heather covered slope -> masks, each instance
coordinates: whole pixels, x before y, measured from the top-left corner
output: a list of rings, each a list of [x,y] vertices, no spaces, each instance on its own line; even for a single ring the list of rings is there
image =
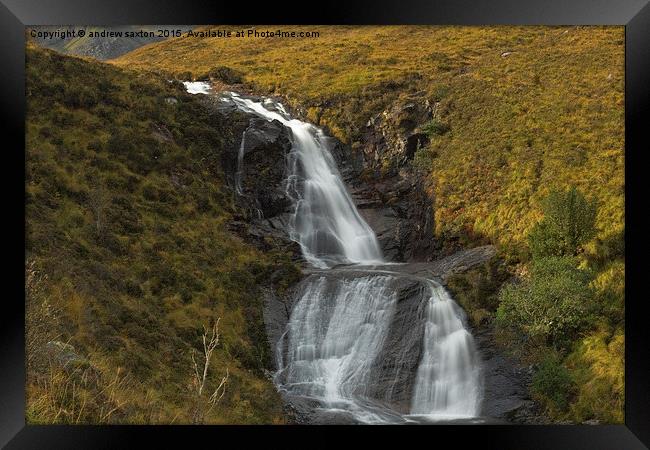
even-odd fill
[[[31,47],[27,48],[26,205],[28,284],[27,292],[29,345],[28,416],[29,423],[192,422],[192,349],[202,352],[201,333],[220,316],[221,338],[211,361],[206,390],[229,372],[226,394],[204,421],[211,423],[271,423],[284,420],[278,394],[263,372],[271,363],[263,327],[259,286],[267,284],[270,272],[293,269],[282,253],[261,253],[228,230],[227,225],[237,211],[230,191],[225,187],[219,158],[231,131],[220,117],[209,113],[179,85],[154,77]]]

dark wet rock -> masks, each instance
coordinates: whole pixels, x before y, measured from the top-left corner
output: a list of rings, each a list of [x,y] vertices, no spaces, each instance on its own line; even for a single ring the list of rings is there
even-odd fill
[[[291,314],[292,300],[294,297],[293,292],[288,295],[279,296],[272,289],[264,289],[262,295],[263,302],[264,320],[267,338],[272,352],[275,356],[277,349],[277,344],[280,340],[285,330]],[[273,358],[273,365],[275,370],[278,370],[276,358]]]
[[[298,424],[321,425],[350,425],[359,423],[350,412],[341,410],[330,410],[322,408],[319,402],[311,398],[307,397],[293,396],[289,397],[283,395],[285,402],[285,413],[290,420],[290,423]]]
[[[492,326],[486,326],[472,330],[476,345],[482,359],[482,368],[484,383],[484,394],[482,412],[484,416],[503,420],[509,423],[543,424],[547,422],[538,404],[531,399],[529,392],[529,387],[532,379],[533,371],[531,367],[521,365],[515,358],[504,355],[504,351],[495,344]]]
[[[425,277],[437,279],[444,284],[451,275],[463,273],[487,262],[496,254],[496,250],[494,246],[490,245],[486,245],[459,251],[450,255],[431,262],[414,262],[396,266],[396,270]]]
[[[433,259],[436,254],[436,241],[434,236],[433,209],[433,203],[426,191],[418,175],[403,169],[401,174],[390,178],[352,188],[351,193],[358,206],[360,213],[375,232],[385,257],[387,260],[400,262],[416,260],[425,261]]]
[[[298,244],[290,240],[287,231],[287,226],[291,209],[291,202],[285,191],[286,169],[286,156],[291,148],[291,131],[276,120],[269,121],[254,114],[242,112],[228,95],[216,95],[203,97],[204,103],[215,113],[227,116],[232,132],[224,147],[221,158],[221,165],[238,207],[243,214],[235,216],[227,227],[263,251],[282,250],[289,251],[295,261],[300,259],[300,249]],[[241,95],[242,98],[261,99],[253,96]],[[241,166],[239,162],[240,150],[243,152]]]
[[[286,177],[286,155],[291,148],[290,131],[278,121],[269,121],[255,116],[250,118],[247,128],[243,131],[239,147],[232,146],[226,157],[238,161],[239,154],[243,149],[243,156],[241,168],[236,164],[233,179],[236,185],[238,173],[241,181],[241,195],[250,201],[252,207],[258,210],[260,216],[266,218],[287,212],[291,204],[284,190],[284,181]]]
[[[389,408],[402,413],[409,413],[411,397],[413,391],[422,349],[422,338],[424,331],[424,321],[418,319],[426,314],[426,309],[428,296],[424,285],[416,279],[399,277],[395,279],[395,288],[398,297],[396,310],[385,342],[373,365],[371,372],[373,376],[369,383],[367,394],[372,398],[383,399]]]

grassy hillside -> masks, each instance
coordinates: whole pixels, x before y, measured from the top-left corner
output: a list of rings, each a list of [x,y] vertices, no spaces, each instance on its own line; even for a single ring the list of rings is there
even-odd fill
[[[324,126],[354,149],[361,148],[364,129],[371,118],[406,98],[435,105],[435,121],[418,125],[429,133],[430,143],[416,152],[413,164],[425,171],[429,193],[435,203],[435,232],[439,241],[469,245],[486,240],[498,244],[510,275],[492,264],[450,281],[452,290],[475,323],[494,320],[500,307],[504,324],[518,327],[516,333],[504,326],[500,331],[508,347],[538,368],[531,389],[553,418],[577,422],[593,419],[608,422],[623,422],[624,288],[624,29],[620,27],[465,27],[291,26],[290,31],[319,31],[319,38],[289,39],[247,38],[175,39],[143,47],[112,61],[116,65],[197,78],[224,66],[236,71],[253,90],[283,97],[292,105],[304,108],[310,120]],[[544,215],[544,202],[552,191],[566,191],[571,185],[595,203],[594,235],[570,252],[530,259],[529,235],[534,243],[534,228]],[[568,301],[558,310],[572,311],[569,343],[536,333],[519,313],[525,312],[531,302],[539,308],[542,327],[549,327],[544,305],[567,299],[567,292],[580,292],[576,311]],[[503,281],[515,273],[520,287],[501,288]]]
[[[415,93],[423,100],[439,102],[440,119],[451,131],[434,137],[429,147],[419,151],[416,160],[431,173],[431,193],[436,201],[436,231],[440,237],[484,236],[512,248],[511,253],[517,255],[529,229],[540,216],[540,202],[551,189],[572,183],[596,197],[600,203],[597,225],[602,240],[622,233],[624,225],[623,135],[624,31],[622,27],[382,27],[372,26],[350,27],[317,26],[311,27],[285,27],[291,30],[319,31],[321,37],[297,39],[242,38],[180,38],[142,47],[113,61],[118,65],[180,74],[189,70],[196,78],[221,65],[243,72],[244,79],[260,91],[286,96],[290,102],[308,108],[311,119],[327,126],[338,137],[354,146],[369,118],[383,110],[399,97]]]
[[[236,210],[229,192],[225,188],[218,158],[231,130],[218,116],[211,115],[177,83],[29,46],[27,50],[26,201],[28,284],[27,292],[30,375],[28,382],[28,421],[32,423],[69,422],[139,422],[186,423],[192,421],[192,349],[202,353],[202,324],[209,328],[218,317],[221,338],[212,358],[206,390],[215,387],[228,370],[225,396],[206,418],[209,423],[271,423],[283,421],[279,396],[263,372],[270,362],[262,321],[259,285],[266,284],[271,271],[294,269],[283,254],[261,254],[225,227]]]

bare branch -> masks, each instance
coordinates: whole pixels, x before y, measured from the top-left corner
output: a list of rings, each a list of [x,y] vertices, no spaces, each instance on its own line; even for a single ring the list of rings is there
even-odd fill
[[[202,374],[200,373],[194,350],[191,351],[191,359],[194,371],[193,378],[193,385],[196,390],[195,394],[196,398],[192,415],[194,423],[202,423],[204,418],[223,397],[225,393],[225,389],[229,376],[229,372],[226,367],[226,374],[221,380],[217,387],[207,399],[203,398],[203,394],[206,384],[209,372],[210,363],[212,359],[213,353],[219,343],[219,326],[220,318],[218,318],[209,332],[205,326],[203,326],[202,342],[203,346],[203,357],[204,357]]]

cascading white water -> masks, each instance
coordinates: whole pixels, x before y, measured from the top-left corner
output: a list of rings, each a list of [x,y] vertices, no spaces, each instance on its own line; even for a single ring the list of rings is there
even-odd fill
[[[361,217],[344,185],[332,155],[324,144],[325,138],[321,130],[308,123],[289,118],[282,105],[273,103],[269,100],[264,104],[247,99],[231,93],[233,101],[241,108],[259,115],[269,120],[278,120],[292,131],[292,148],[288,158],[287,195],[293,200],[295,207],[290,226],[290,236],[301,246],[305,259],[313,265],[320,268],[326,268],[343,263],[379,264],[384,261],[374,232]]]
[[[419,365],[411,405],[411,415],[426,415],[431,418],[448,419],[463,418],[476,416],[480,408],[481,390],[480,367],[472,337],[465,327],[461,318],[463,314],[444,288],[431,282],[430,287],[430,298],[428,303],[423,345],[424,352]]]
[[[425,314],[414,314],[411,319],[422,324],[421,354],[411,393],[410,412],[398,413],[385,403],[389,395],[377,396],[370,383],[382,364],[376,364],[394,324],[398,300],[393,284],[401,275],[365,267],[362,276],[350,269],[348,276],[340,268],[335,276],[328,276],[328,271],[308,277],[296,297],[286,331],[278,343],[276,382],[279,389],[291,395],[317,399],[327,410],[345,410],[363,423],[396,423],[423,416],[433,420],[477,417],[480,410],[481,392],[480,365],[471,334],[464,327],[464,314],[443,287],[431,280],[418,280],[427,290],[422,298],[426,303]],[[343,183],[333,158],[326,146],[322,131],[310,124],[291,118],[280,104],[267,99],[262,103],[229,92],[229,96],[241,109],[271,120],[278,120],[292,131],[292,149],[287,158],[287,195],[294,200],[294,211],[289,233],[300,245],[305,259],[316,268],[326,269],[340,263],[374,265],[382,263],[382,256],[375,234],[359,214]],[[244,155],[243,141],[239,153],[237,190],[241,193],[241,173]],[[187,88],[197,93],[207,93],[206,88],[192,84]],[[413,373],[397,375],[407,377]]]
[[[235,184],[236,192],[241,195],[243,194],[242,184],[243,166],[244,153],[245,149],[245,145],[246,131],[242,132],[242,137],[238,153],[237,170],[235,174]]]
[[[286,335],[288,340],[286,361],[282,361],[282,389],[294,395],[307,396],[321,400],[327,408],[337,408],[348,409],[365,421],[378,421],[380,417],[361,405],[363,400],[368,401],[365,394],[372,365],[384,342],[397,300],[395,293],[389,289],[391,276],[375,276],[339,280],[321,276],[306,285],[292,312]],[[282,350],[278,356],[282,359]]]

